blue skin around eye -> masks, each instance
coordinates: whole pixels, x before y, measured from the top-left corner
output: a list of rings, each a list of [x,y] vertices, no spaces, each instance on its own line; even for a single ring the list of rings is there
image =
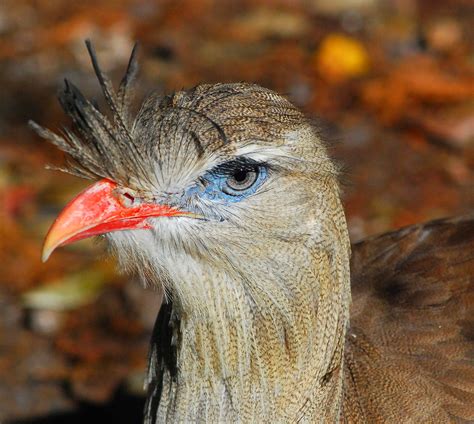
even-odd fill
[[[229,174],[221,174],[211,171],[207,173],[202,177],[205,183],[203,187],[193,186],[188,191],[188,195],[197,194],[201,197],[211,200],[214,200],[228,202],[238,202],[255,193],[257,189],[261,186],[268,176],[268,170],[263,166],[259,166],[258,171],[258,176],[255,182],[248,189],[240,191],[233,190],[226,184],[229,177]]]

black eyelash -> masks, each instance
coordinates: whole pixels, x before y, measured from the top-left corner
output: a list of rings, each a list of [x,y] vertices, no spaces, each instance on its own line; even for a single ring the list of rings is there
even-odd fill
[[[264,166],[269,167],[266,163],[256,161],[252,159],[245,157],[240,157],[222,164],[218,165],[208,172],[215,175],[226,176],[232,176],[235,172],[240,171],[252,171],[259,167]]]

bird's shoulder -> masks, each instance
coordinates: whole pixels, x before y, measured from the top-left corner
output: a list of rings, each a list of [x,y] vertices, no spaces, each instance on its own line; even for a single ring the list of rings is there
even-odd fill
[[[434,221],[372,238],[354,245],[351,266],[353,303],[351,309],[351,324],[346,341],[344,421],[352,422],[474,422],[474,215],[465,217]]]

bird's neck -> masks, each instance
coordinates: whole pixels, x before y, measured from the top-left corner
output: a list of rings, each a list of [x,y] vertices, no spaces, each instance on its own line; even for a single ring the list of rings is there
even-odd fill
[[[275,273],[268,271],[260,276],[260,290],[249,290],[244,281],[232,281],[227,275],[208,275],[204,301],[210,306],[204,310],[187,308],[178,303],[173,306],[171,321],[175,351],[175,372],[164,366],[160,384],[162,389],[157,419],[193,421],[205,418],[211,422],[234,420],[253,421],[258,417],[272,417],[280,421],[311,417],[334,421],[338,416],[342,393],[342,360],[350,297],[348,261],[348,249],[306,249],[306,260],[304,266],[297,262],[284,264],[281,273],[290,272],[294,278],[286,283],[284,290],[273,290],[271,295],[264,287],[275,287]]]

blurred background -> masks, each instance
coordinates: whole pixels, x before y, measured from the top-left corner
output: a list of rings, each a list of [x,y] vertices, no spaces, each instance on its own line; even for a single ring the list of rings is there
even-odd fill
[[[0,422],[45,423],[79,422],[94,418],[127,423],[140,422],[143,401],[142,382],[146,361],[148,339],[159,304],[158,294],[115,272],[113,260],[106,258],[102,243],[86,241],[58,250],[45,265],[40,262],[41,241],[57,213],[87,182],[45,168],[45,164],[61,165],[63,155],[32,133],[25,124],[31,119],[54,130],[68,123],[55,98],[66,76],[91,97],[101,98],[84,44],[86,37],[93,41],[103,68],[119,83],[135,40],[140,42],[140,73],[138,99],[151,90],[169,92],[204,82],[253,81],[284,94],[318,124],[335,158],[343,164],[344,199],[352,240],[438,217],[467,213],[474,205],[474,101],[473,6],[471,0],[161,0],[68,1],[52,0],[1,0],[0,13]]]

